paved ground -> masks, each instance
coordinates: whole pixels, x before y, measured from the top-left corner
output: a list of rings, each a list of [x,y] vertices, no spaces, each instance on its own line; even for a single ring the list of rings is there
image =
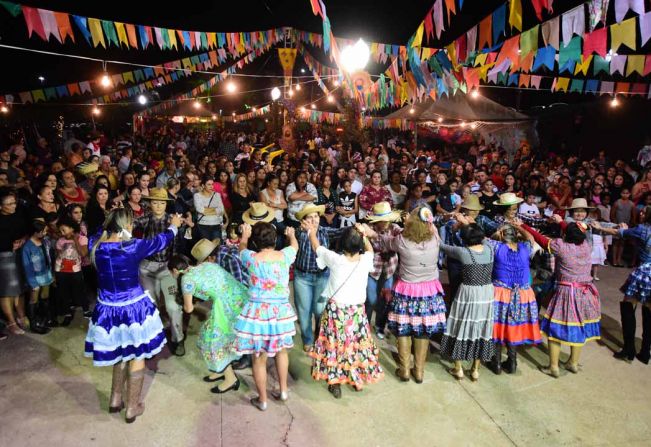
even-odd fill
[[[484,368],[479,383],[455,382],[445,371],[446,364],[436,354],[429,356],[424,384],[398,382],[394,376],[393,339],[381,342],[385,380],[358,393],[346,388],[342,400],[333,400],[323,383],[311,380],[309,359],[297,348],[290,355],[290,400],[285,404],[271,403],[265,414],[253,408],[247,401],[254,393],[250,369],[242,371],[240,391],[214,396],[200,379],[206,372],[194,346],[199,323],[193,318],[185,358],[174,358],[166,351],[148,365],[149,371],[145,383],[147,412],[132,425],[125,424],[122,416],[107,414],[111,368],[94,368],[82,354],[86,323],[79,318],[68,328],[60,328],[45,336],[12,337],[0,344],[0,446],[114,446],[279,446],[411,446],[481,445],[494,446],[649,446],[651,435],[651,368],[636,362],[631,365],[612,359],[612,352],[619,344],[619,287],[628,270],[606,268],[599,284],[603,306],[603,341],[586,346],[579,375],[565,374],[557,381],[536,371],[546,358],[544,348],[530,348],[521,356],[518,374],[495,376]]]

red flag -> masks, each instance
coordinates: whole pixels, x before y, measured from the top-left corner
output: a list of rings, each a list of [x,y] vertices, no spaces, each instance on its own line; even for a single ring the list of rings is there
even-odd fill
[[[25,6],[22,6],[23,13],[28,30],[28,37],[31,37],[34,32],[40,37],[44,40],[48,40],[47,39],[44,28],[38,9]]]

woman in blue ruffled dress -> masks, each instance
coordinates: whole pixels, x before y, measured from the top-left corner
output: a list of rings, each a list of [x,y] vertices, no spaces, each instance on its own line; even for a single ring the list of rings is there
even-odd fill
[[[131,423],[144,412],[144,404],[140,403],[140,395],[144,379],[144,361],[159,353],[165,344],[166,340],[160,315],[151,297],[142,288],[138,279],[138,265],[143,259],[160,251],[172,242],[182,222],[180,215],[173,215],[168,230],[151,239],[131,239],[133,220],[130,209],[120,208],[110,212],[104,223],[101,234],[90,239],[91,259],[96,268],[98,277],[98,297],[85,342],[85,355],[93,358],[94,366],[113,366],[112,386],[108,412],[115,413],[124,408],[122,393],[125,382],[127,390],[126,409],[126,422]]]

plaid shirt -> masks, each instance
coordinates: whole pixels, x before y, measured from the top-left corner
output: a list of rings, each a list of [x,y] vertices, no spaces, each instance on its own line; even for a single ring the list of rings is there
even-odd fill
[[[171,219],[170,215],[166,213],[162,219],[155,219],[152,215],[140,217],[141,218],[134,219],[133,228],[134,232],[138,230],[142,232],[145,239],[151,239],[164,232],[169,228]],[[171,257],[174,251],[174,245],[176,242],[176,237],[174,242],[159,252],[147,258],[147,260],[155,262],[163,262],[167,263]],[[176,235],[181,234],[181,229]]]
[[[295,268],[301,272],[310,273],[318,273],[325,270],[319,269],[316,262],[316,254],[311,245],[307,232],[300,230],[296,233],[299,246],[298,252],[295,263]],[[330,248],[331,245],[335,245],[338,241],[346,228],[342,228],[336,229],[320,226],[317,232],[317,237],[321,245],[326,248]]]
[[[456,220],[450,220],[446,223],[445,242],[447,245],[460,246],[464,246],[460,236],[460,230],[454,231],[454,225],[457,223]],[[495,233],[499,227],[498,223],[484,215],[479,214],[475,219],[475,222],[484,232],[487,238]]]
[[[379,236],[370,241],[374,251],[373,269],[368,275],[377,281],[384,271],[386,278],[391,278],[397,269],[399,260],[398,254],[394,252],[383,250],[384,245],[380,236],[387,235],[396,236],[402,232],[401,228],[395,224],[390,224],[385,231],[377,233]]]
[[[249,273],[247,269],[244,269],[240,258],[239,257],[239,248],[235,245],[224,244],[219,247],[217,257],[217,263],[228,272],[239,282],[248,287],[249,283]]]

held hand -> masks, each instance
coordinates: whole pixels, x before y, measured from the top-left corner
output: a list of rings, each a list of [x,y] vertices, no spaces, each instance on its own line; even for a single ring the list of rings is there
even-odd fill
[[[288,226],[285,230],[285,236],[290,239],[296,238],[295,237],[295,229],[292,227]]]
[[[555,223],[560,224],[562,221],[563,220],[561,216],[557,214],[553,214],[550,218],[551,221]]]
[[[619,226],[620,229],[625,230],[629,228],[627,224],[625,223],[620,223]]]
[[[193,303],[188,303],[190,304],[185,304],[183,305],[183,309],[185,313],[189,314],[193,313],[194,309],[194,307]]]
[[[248,223],[244,223],[240,226],[240,230],[242,234],[242,238],[248,239],[251,235],[252,229],[251,225],[247,224]]]
[[[171,217],[170,224],[176,226],[174,227],[180,228],[180,227],[182,223],[182,219],[180,214],[172,214]]]
[[[355,230],[363,237],[366,237],[366,230],[363,225],[359,223],[355,223],[354,226]]]
[[[512,219],[511,224],[516,227],[521,227],[521,226],[523,223],[521,219],[517,217],[516,217]]]

